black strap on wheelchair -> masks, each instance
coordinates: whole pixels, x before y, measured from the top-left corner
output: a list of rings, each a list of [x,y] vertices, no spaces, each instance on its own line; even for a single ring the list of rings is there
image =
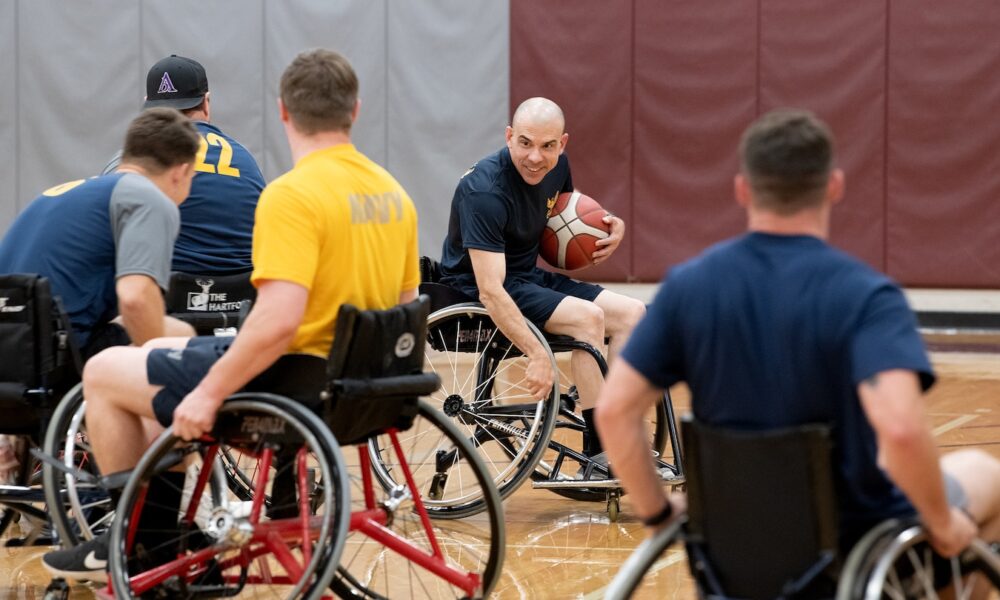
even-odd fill
[[[325,420],[341,444],[357,443],[387,428],[408,429],[416,415],[418,398],[437,389],[441,382],[436,374],[423,372],[424,349],[429,300],[422,296],[413,302],[382,311],[368,310],[362,311],[351,305],[343,305],[338,314],[334,341],[327,365],[327,388],[323,394]]]

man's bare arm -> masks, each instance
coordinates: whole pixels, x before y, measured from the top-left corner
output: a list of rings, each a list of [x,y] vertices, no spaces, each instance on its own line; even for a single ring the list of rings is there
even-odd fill
[[[139,274],[121,276],[116,282],[116,290],[119,312],[123,325],[133,344],[140,345],[150,340],[164,335],[165,306],[161,291],[156,282],[150,276]]]
[[[668,500],[661,480],[654,468],[647,434],[645,418],[649,409],[662,399],[662,391],[652,385],[626,361],[618,360],[611,367],[597,402],[596,409],[597,428],[614,474],[619,478],[639,516],[644,519],[648,519],[662,512]],[[675,514],[680,514],[686,508],[683,496],[677,495],[670,499]]]
[[[917,375],[910,370],[889,370],[877,374],[858,385],[858,391],[864,411],[877,436],[879,451],[879,464],[913,504],[931,535],[933,545],[938,551],[950,556],[965,548],[976,533],[975,525],[959,511],[949,506],[945,492],[938,453],[924,409],[922,395]]]
[[[510,339],[529,359],[529,364],[526,374],[529,391],[535,398],[542,399],[550,392],[553,382],[552,367],[544,348],[526,324],[522,314],[511,297],[503,286],[506,273],[505,255],[501,253],[470,249],[469,252],[481,301],[502,333]]]
[[[413,289],[409,290],[405,290],[400,293],[399,300],[399,304],[404,304],[412,301],[416,299],[418,295],[418,289]]]
[[[267,280],[259,283],[257,297],[250,313],[229,350],[213,365],[206,376],[192,392],[188,394],[174,412],[174,429],[176,434],[185,439],[195,439],[211,429],[218,409],[224,399],[241,388],[275,362],[288,348],[295,335],[304,315],[309,291],[301,285],[279,280]]]

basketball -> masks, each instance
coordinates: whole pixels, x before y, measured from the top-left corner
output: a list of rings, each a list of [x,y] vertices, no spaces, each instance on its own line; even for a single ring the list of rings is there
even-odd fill
[[[560,194],[550,212],[546,228],[543,233],[540,245],[540,255],[549,264],[562,270],[574,270],[584,268],[593,264],[592,255],[598,248],[596,242],[609,236],[611,227],[602,220],[608,213],[592,198],[577,191]]]

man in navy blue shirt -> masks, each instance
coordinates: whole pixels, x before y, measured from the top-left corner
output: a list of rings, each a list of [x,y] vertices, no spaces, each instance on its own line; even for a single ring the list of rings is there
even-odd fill
[[[211,103],[206,72],[202,65],[193,59],[172,55],[155,63],[147,73],[145,108],[165,106],[179,110],[193,121],[200,137],[200,148],[195,166],[196,175],[192,183],[190,195],[180,207],[181,227],[174,249],[172,270],[186,273],[220,275],[249,272],[252,268],[251,253],[252,233],[257,202],[264,185],[264,180],[256,160],[244,146],[211,123]],[[117,157],[104,169],[105,174],[117,166]]]
[[[569,162],[564,152],[568,140],[563,112],[553,101],[543,98],[530,98],[518,107],[506,132],[506,147],[478,161],[461,179],[454,194],[447,237],[444,243],[441,263],[442,283],[450,285],[481,301],[501,331],[527,356],[526,385],[532,395],[541,400],[550,392],[554,379],[542,345],[531,334],[524,318],[551,333],[567,335],[601,349],[609,336],[609,355],[614,358],[645,310],[640,301],[536,267],[539,245],[551,209],[560,193],[573,191]],[[584,452],[592,457],[601,454],[600,442],[594,431],[592,409],[603,378],[593,358],[581,351],[574,351],[570,361],[589,433],[584,440]],[[603,220],[611,227],[610,237],[597,242],[599,248],[593,255],[596,264],[605,260],[616,250],[624,235],[625,222],[609,213]]]
[[[683,507],[683,498],[666,499],[642,441],[642,416],[663,389],[683,380],[691,387],[693,412],[702,423],[734,429],[761,430],[813,422],[832,424],[842,542],[844,549],[873,525],[887,518],[919,514],[937,551],[949,557],[963,549],[977,533],[989,541],[1000,539],[1000,462],[977,449],[953,452],[940,459],[925,417],[922,394],[935,381],[914,316],[896,283],[827,244],[831,207],[842,198],[844,175],[833,167],[832,139],[826,127],[808,112],[784,110],[767,114],[746,130],[741,147],[742,169],[735,179],[736,200],[748,213],[749,233],[717,245],[669,271],[645,317],[611,371],[598,403],[597,419],[611,462],[645,524],[655,530]]]
[[[61,297],[85,359],[109,346],[137,344],[163,336],[192,336],[191,326],[165,315],[163,295],[169,283],[171,254],[179,223],[178,206],[187,197],[194,172],[193,166],[198,146],[198,135],[190,121],[174,109],[160,108],[143,113],[132,121],[125,138],[123,156],[114,173],[49,188],[24,208],[0,242],[0,273],[36,273],[49,278],[53,293]]]

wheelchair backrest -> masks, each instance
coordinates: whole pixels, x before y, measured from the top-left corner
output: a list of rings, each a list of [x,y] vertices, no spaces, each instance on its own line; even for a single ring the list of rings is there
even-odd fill
[[[421,283],[437,283],[440,278],[440,265],[438,261],[426,256],[422,256],[420,259],[420,263]]]
[[[80,371],[79,358],[73,339],[70,323],[57,298],[52,297],[49,280],[36,274],[0,274],[0,384],[3,388],[2,396],[11,402],[28,390],[61,386],[65,380],[75,380]],[[63,390],[50,389],[46,391],[57,393]]]
[[[214,328],[236,327],[240,318],[245,312],[244,302],[252,302],[256,297],[256,289],[250,282],[250,272],[227,275],[202,275],[174,272],[171,277],[168,291],[165,298],[166,310],[168,314],[192,324],[199,334],[211,334]]]
[[[470,302],[476,302],[477,300],[450,286],[440,283],[440,263],[424,255],[420,260],[421,283],[419,289],[421,294],[426,295],[430,298],[430,311],[436,311],[455,304]]]
[[[693,575],[709,594],[734,598],[764,598],[797,597],[804,591],[824,589],[836,571],[837,523],[829,428],[822,425],[806,425],[773,431],[738,431],[709,427],[688,417],[681,423],[688,492],[688,553]]]
[[[325,397],[324,417],[340,443],[348,444],[358,442],[389,427],[408,428],[417,412],[417,399],[437,389],[440,382],[436,374],[423,372],[424,350],[429,301],[424,295],[414,301],[385,310],[361,310],[351,305],[343,305],[339,310],[334,340],[327,365],[328,388]]]

